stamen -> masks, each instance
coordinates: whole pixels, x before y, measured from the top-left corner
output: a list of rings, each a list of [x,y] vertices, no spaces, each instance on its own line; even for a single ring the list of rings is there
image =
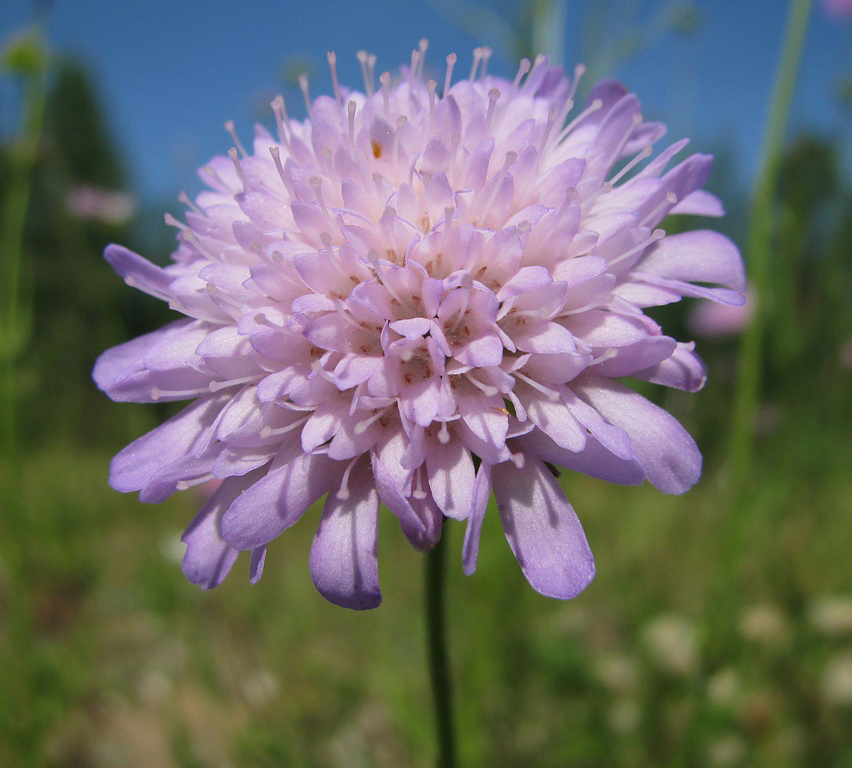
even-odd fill
[[[652,145],[648,145],[643,149],[626,165],[610,180],[610,184],[614,185],[639,163],[651,155],[653,151]]]
[[[273,428],[267,425],[260,430],[259,435],[261,439],[266,439],[273,436],[280,436],[288,433],[304,424],[314,414],[310,413],[310,414],[286,426],[278,428]]]
[[[556,142],[557,144],[561,143],[564,138],[568,136],[573,129],[583,120],[595,111],[602,109],[603,105],[603,101],[600,99],[596,99],[564,128],[559,135]]]
[[[484,47],[476,47],[473,52],[473,61],[469,77],[469,79],[472,83],[475,80],[477,71],[479,64],[483,57],[484,53]]]
[[[164,390],[157,387],[152,387],[150,394],[152,400],[157,401],[163,397],[186,398],[199,396],[208,392],[208,388],[183,390]]]
[[[234,379],[222,382],[212,381],[208,386],[209,391],[213,393],[229,387],[257,381],[260,377],[260,375],[253,375],[250,376]]]
[[[436,92],[437,84],[435,80],[429,80],[426,84],[429,97],[430,123],[431,124],[434,118],[434,113],[436,101]]]
[[[204,167],[204,171],[214,182],[216,184],[232,192],[234,191],[219,175],[213,167],[208,165]]]
[[[372,424],[384,415],[384,409],[382,409],[373,414],[372,416],[357,423],[353,429],[354,434],[359,435],[364,434]]]
[[[214,479],[213,475],[209,473],[190,480],[181,480],[176,483],[176,490],[181,491],[187,490],[188,488],[199,485]]]
[[[424,71],[425,61],[425,54],[428,49],[429,45],[428,39],[422,37],[418,44],[419,52],[419,67],[418,76],[422,79]]]
[[[531,62],[527,57],[520,60],[518,71],[513,81],[510,93],[510,98],[515,95],[516,92],[521,80],[531,69]]]
[[[441,444],[445,445],[449,443],[451,438],[447,425],[447,422],[442,422],[440,429],[438,433],[438,439]]]
[[[661,229],[655,229],[647,239],[620,255],[611,260],[608,265],[609,267],[613,266],[643,250],[655,242],[665,237],[665,231]]]
[[[275,116],[278,135],[281,143],[289,148],[289,137],[287,133],[287,127],[289,123],[289,119],[283,97],[279,94],[269,103]]]
[[[381,84],[383,97],[383,108],[385,117],[389,118],[390,114],[389,101],[390,94],[389,87],[391,78],[390,73],[386,71],[379,78]]]
[[[169,213],[164,213],[164,220],[167,226],[172,226],[177,228],[182,231],[188,230],[190,228],[186,224],[176,219],[173,215]]]
[[[334,95],[338,105],[342,107],[342,98],[340,92],[336,67],[336,56],[335,52],[331,51],[327,53],[327,60],[329,65],[331,76]]]
[[[248,153],[236,133],[234,122],[231,120],[227,120],[223,125],[233,140],[236,147],[242,157],[247,157]]]
[[[361,66],[363,80],[367,97],[369,98],[374,94],[373,79],[371,73],[368,73],[368,67],[367,65],[369,57],[366,51],[362,50],[357,52],[356,56]]]
[[[350,492],[348,487],[349,477],[352,469],[354,465],[361,456],[356,456],[350,461],[345,470],[338,490],[336,494],[336,499],[343,501],[348,500],[350,496]]]
[[[415,475],[416,477],[416,486],[412,494],[413,497],[418,500],[422,500],[427,498],[427,493],[423,490],[422,465],[417,468]]]
[[[548,115],[548,117],[538,151],[539,156],[543,155],[548,143],[551,132],[559,114],[556,110],[551,110]]]
[[[485,131],[486,133],[490,132],[490,128],[496,104],[501,95],[499,90],[496,88],[491,88],[488,93],[489,101],[485,123]]]
[[[309,183],[313,189],[318,205],[326,216],[330,216],[329,212],[326,206],[322,192],[322,179],[316,176],[312,176]]]
[[[442,93],[442,97],[446,97],[450,89],[453,70],[457,59],[456,53],[451,53],[446,58],[446,71],[443,90]]]
[[[518,470],[523,469],[525,462],[525,454],[518,452],[519,453],[510,454],[512,462]]]
[[[203,216],[204,212],[189,198],[185,191],[181,191],[178,197],[178,201],[182,204],[185,205],[198,214]]]
[[[246,186],[246,181],[244,173],[239,160],[236,148],[232,148],[228,150],[228,155],[230,158],[237,174],[243,184],[244,190]]]
[[[304,73],[299,75],[298,82],[300,88],[302,92],[305,103],[308,116],[312,119],[312,109],[308,85],[308,75]]]
[[[347,105],[348,111],[348,131],[350,148],[354,151],[355,143],[355,120],[357,105],[354,100],[350,100]]]
[[[543,394],[550,400],[553,402],[558,402],[561,400],[561,396],[557,391],[543,385],[531,378],[517,371],[514,371],[513,375],[525,382],[535,389]]]
[[[417,50],[412,50],[408,81],[409,89],[411,88],[414,80],[418,75],[420,52]]]
[[[473,377],[469,372],[466,376],[468,381],[481,391],[488,397],[499,395],[499,389],[492,385],[486,384]]]
[[[639,224],[639,226],[645,226],[651,222],[658,221],[666,210],[678,202],[678,198],[676,194],[669,192],[663,201],[650,212]]]
[[[280,157],[280,151],[278,147],[272,146],[269,149],[271,155],[279,176],[286,189],[288,185],[283,166]]]
[[[485,45],[482,49],[482,68],[481,72],[480,77],[484,80],[487,74],[487,69],[490,58],[493,52],[491,48]]]

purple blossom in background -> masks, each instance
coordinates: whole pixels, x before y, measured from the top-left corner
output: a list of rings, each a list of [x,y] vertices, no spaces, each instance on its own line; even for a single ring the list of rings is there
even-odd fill
[[[93,378],[112,399],[136,402],[194,400],[183,411],[117,454],[111,465],[111,485],[151,503],[215,477],[223,480],[185,532],[184,572],[205,589],[220,584],[242,549],[251,551],[251,581],[260,578],[267,544],[327,495],[309,558],[313,581],[329,601],[356,609],[378,606],[377,530],[380,501],[390,509],[415,548],[435,547],[445,517],[466,521],[463,570],[475,571],[483,515],[493,490],[507,539],[531,585],[544,595],[570,599],[594,577],[594,561],[579,521],[555,476],[556,465],[621,484],[652,483],[665,493],[682,493],[698,481],[702,459],[694,442],[674,417],[617,381],[626,375],[693,392],[703,386],[706,370],[690,344],[669,337],[642,310],[693,296],[742,305],[745,280],[739,251],[729,240],[709,229],[666,237],[658,225],[669,214],[723,215],[720,201],[703,190],[713,158],[695,153],[669,168],[688,142],[680,140],[651,159],[651,146],[665,133],[662,124],[643,122],[638,99],[613,80],[598,83],[581,109],[572,101],[582,69],[569,77],[542,58],[522,62],[514,82],[487,75],[488,49],[476,49],[471,76],[450,86],[455,56],[448,57],[444,87],[423,80],[424,43],[396,83],[385,72],[374,86],[374,57],[361,53],[366,93],[344,90],[312,101],[307,122],[290,121],[281,98],[273,102],[278,134],[257,127],[253,147],[214,158],[200,173],[210,188],[187,205],[173,264],[162,269],[120,246],[109,246],[105,257],[128,284],[167,302],[185,317],[101,355]]]
[[[839,20],[844,20],[852,18],[852,0],[823,0],[822,4],[825,11],[829,16]]]

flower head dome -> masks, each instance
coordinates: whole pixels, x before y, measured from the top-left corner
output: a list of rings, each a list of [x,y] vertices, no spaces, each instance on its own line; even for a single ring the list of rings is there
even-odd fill
[[[743,301],[744,273],[736,246],[712,230],[667,236],[658,224],[669,214],[722,215],[720,202],[703,190],[712,157],[695,154],[669,167],[687,142],[678,142],[650,159],[664,126],[643,121],[638,99],[613,80],[597,84],[582,108],[573,103],[581,68],[570,78],[543,58],[522,62],[513,81],[487,75],[488,49],[476,49],[470,78],[451,83],[456,56],[449,55],[443,87],[424,79],[425,42],[396,82],[385,72],[375,87],[374,57],[361,53],[365,93],[339,87],[330,53],[335,95],[310,100],[303,80],[309,116],[303,123],[289,118],[280,97],[273,102],[277,133],[258,127],[250,152],[241,145],[201,169],[209,190],[199,194],[180,223],[174,263],[162,269],[120,246],[107,247],[106,258],[128,284],[165,301],[183,318],[101,355],[93,374],[98,385],[115,401],[193,400],[180,413],[118,453],[111,465],[111,484],[151,503],[214,477],[223,480],[186,531],[184,570],[190,580],[208,589],[222,581],[242,549],[251,551],[251,579],[260,578],[266,546],[323,496],[327,496],[309,559],[314,582],[328,600],[357,609],[378,606],[377,523],[381,502],[390,509],[415,548],[434,547],[446,517],[467,521],[462,563],[467,574],[475,570],[481,525],[492,490],[509,543],[532,587],[550,597],[573,598],[594,578],[594,561],[580,524],[556,477],[558,466],[626,485],[648,480],[666,493],[682,493],[699,479],[701,458],[695,443],[673,417],[617,380],[629,376],[691,391],[701,388],[706,374],[691,345],[669,337],[642,310],[693,295],[736,305]]]

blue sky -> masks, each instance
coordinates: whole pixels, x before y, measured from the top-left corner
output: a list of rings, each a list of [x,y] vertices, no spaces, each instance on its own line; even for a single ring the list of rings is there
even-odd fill
[[[489,41],[460,30],[440,9],[465,6],[466,0],[368,1],[208,0],[120,2],[113,0],[55,0],[49,39],[56,50],[78,56],[90,65],[114,134],[128,162],[135,192],[148,202],[172,199],[181,188],[198,189],[194,168],[232,144],[221,124],[231,117],[245,137],[256,119],[268,120],[261,106],[282,88],[296,116],[305,109],[281,83],[286,62],[305,58],[324,65],[326,50],[337,51],[342,82],[361,83],[355,52],[363,47],[378,54],[379,70],[396,68],[424,35],[430,40],[429,62],[442,69],[444,55],[455,50],[462,63],[457,71],[466,72],[473,46]],[[669,123],[671,139],[690,135],[697,150],[712,151],[726,143],[734,146],[744,178],[749,179],[755,167],[770,89],[782,41],[787,3],[783,0],[697,0],[704,24],[690,37],[667,35],[608,73],[624,81],[643,100],[645,115]],[[850,106],[842,107],[837,96],[840,81],[852,73],[852,23],[827,20],[816,1],[794,105],[793,132],[807,128],[843,138],[848,162],[850,151]],[[605,30],[612,40],[652,23],[656,11],[666,0],[610,0]],[[583,25],[592,1],[568,0],[565,24],[565,61],[570,67],[593,47]],[[20,0],[0,16],[0,40],[28,21],[31,3]],[[14,93],[7,82],[0,89],[0,128],[7,134],[14,121]],[[330,78],[323,67],[312,80],[312,93],[330,90]],[[513,75],[516,62],[497,56],[492,69]]]

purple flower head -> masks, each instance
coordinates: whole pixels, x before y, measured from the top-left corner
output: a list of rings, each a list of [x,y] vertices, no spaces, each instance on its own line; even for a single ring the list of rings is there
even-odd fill
[[[652,483],[665,493],[683,493],[699,479],[702,458],[689,434],[666,412],[618,381],[628,376],[694,392],[703,385],[706,372],[692,345],[668,337],[642,310],[690,296],[739,306],[746,285],[739,251],[727,238],[707,230],[669,236],[658,226],[670,214],[722,215],[720,201],[703,190],[712,158],[697,154],[673,164],[685,140],[649,159],[665,127],[642,121],[638,99],[613,80],[597,84],[584,107],[573,104],[581,67],[571,78],[542,58],[522,62],[514,81],[486,75],[487,49],[475,50],[472,75],[451,85],[455,56],[448,56],[444,88],[423,79],[424,43],[396,82],[385,72],[374,87],[374,57],[361,54],[366,92],[344,90],[310,101],[307,121],[290,120],[280,97],[273,102],[278,132],[257,128],[253,145],[214,159],[200,172],[209,189],[195,198],[181,223],[173,263],[163,269],[114,244],[105,257],[128,284],[167,302],[184,318],[104,353],[95,365],[94,380],[114,401],[193,401],[181,412],[119,453],[111,464],[111,485],[151,503],[215,477],[222,481],[185,532],[184,572],[191,581],[209,589],[224,579],[242,549],[251,552],[251,581],[261,577],[266,545],[326,496],[309,560],[314,583],[326,599],[351,608],[374,608],[381,600],[376,556],[379,504],[385,504],[418,550],[436,546],[445,518],[467,521],[462,563],[466,574],[475,571],[482,518],[493,491],[507,539],[531,585],[544,595],[569,599],[583,590],[594,576],[594,561],[579,521],[556,477],[558,466],[622,484]]]

